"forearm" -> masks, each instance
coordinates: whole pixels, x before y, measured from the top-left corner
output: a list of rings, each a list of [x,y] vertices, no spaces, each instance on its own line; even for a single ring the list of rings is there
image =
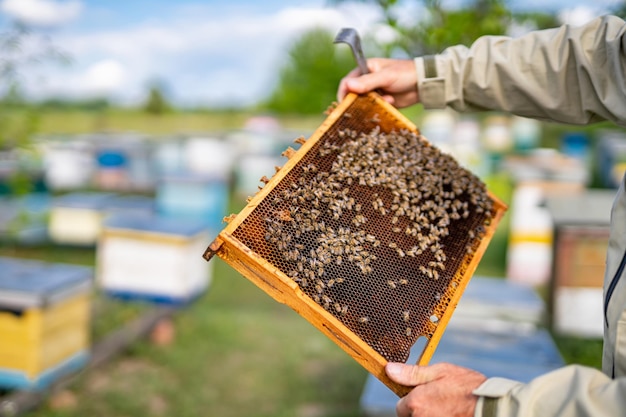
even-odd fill
[[[482,37],[469,48],[458,46],[449,48],[435,58],[437,78],[424,79],[423,58],[415,59],[419,82],[420,99],[427,109],[448,106],[462,112],[481,110],[497,110],[510,112],[522,116],[574,124],[584,124],[604,120],[611,120],[622,125],[626,124],[626,29],[622,20],[614,17],[598,18],[584,26],[575,28],[566,26],[556,29],[537,31],[518,38],[498,37]]]
[[[626,409],[626,378],[613,380],[596,369],[573,365],[562,368],[539,377],[527,384],[516,383],[506,380],[490,379],[473,392],[481,397],[474,417],[597,417],[622,415]]]

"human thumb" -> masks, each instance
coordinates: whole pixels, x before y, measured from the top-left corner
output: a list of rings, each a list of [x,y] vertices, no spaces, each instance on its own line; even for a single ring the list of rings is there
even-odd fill
[[[409,365],[401,363],[390,362],[385,366],[385,370],[389,378],[393,381],[401,385],[408,386],[415,386],[427,383],[439,378],[439,372],[431,366],[427,366]]]

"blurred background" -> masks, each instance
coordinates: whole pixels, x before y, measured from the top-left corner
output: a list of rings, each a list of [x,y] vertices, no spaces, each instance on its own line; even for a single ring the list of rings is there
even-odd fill
[[[626,16],[626,3],[619,1],[535,0],[273,1],[183,1],[1,0],[0,5],[0,415],[65,416],[209,415],[234,416],[336,416],[393,415],[393,400],[373,389],[367,372],[295,312],[274,301],[218,258],[206,263],[200,255],[224,226],[221,218],[242,209],[261,184],[259,179],[287,161],[281,154],[299,136],[308,137],[325,119],[324,111],[335,101],[338,81],[356,65],[347,46],[333,44],[334,35],[344,26],[359,30],[366,56],[412,57],[471,42],[483,34],[518,36],[531,30],[586,22],[605,13]],[[544,336],[524,359],[537,365],[537,373],[571,362],[600,368],[602,341],[602,286],[611,202],[626,167],[626,131],[609,123],[580,127],[540,122],[499,113],[459,114],[452,111],[427,111],[417,106],[401,111],[418,126],[424,136],[478,175],[510,208],[475,273],[481,286],[469,287],[462,315],[506,321],[506,335]],[[500,284],[508,300],[505,307],[489,294]],[[105,349],[112,335],[126,342]],[[493,343],[510,353],[513,349],[499,340]]]

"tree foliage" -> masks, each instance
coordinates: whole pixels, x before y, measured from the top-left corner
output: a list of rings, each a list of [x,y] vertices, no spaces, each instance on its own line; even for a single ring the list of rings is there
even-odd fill
[[[286,114],[320,114],[335,100],[338,83],[343,76],[357,65],[347,46],[333,44],[334,35],[322,29],[314,29],[303,34],[293,45],[289,51],[289,58],[286,64],[280,71],[277,86],[263,107],[271,111]]]
[[[143,107],[146,112],[153,115],[161,115],[170,111],[171,110],[171,106],[166,98],[163,85],[158,82],[153,82],[149,87],[147,98]]]
[[[362,2],[378,5],[382,15],[382,23],[395,31],[396,37],[388,43],[380,46],[385,55],[390,56],[398,53],[410,57],[438,53],[447,47],[460,44],[468,46],[479,37],[485,35],[505,35],[513,23],[523,23],[537,29],[556,26],[556,19],[551,15],[537,12],[520,14],[511,12],[507,7],[505,0],[473,0],[458,8],[450,9],[443,6],[442,0],[416,0],[412,2],[423,6],[416,8],[406,8],[408,1],[388,0],[362,0]],[[407,10],[414,10],[415,16],[407,16]],[[342,3],[346,0],[332,0],[336,4]]]

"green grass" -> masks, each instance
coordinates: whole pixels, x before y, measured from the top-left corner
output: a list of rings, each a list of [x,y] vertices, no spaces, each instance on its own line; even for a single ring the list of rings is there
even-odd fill
[[[72,406],[59,409],[47,404],[31,416],[157,416],[163,415],[192,416],[327,416],[346,417],[359,415],[358,401],[367,374],[353,359],[292,310],[276,302],[217,258],[212,261],[215,277],[209,292],[189,307],[175,314],[176,338],[171,346],[160,346],[143,341],[134,344],[128,352],[99,369],[82,374],[70,389],[76,401]]]
[[[230,129],[239,129],[244,127],[247,120],[256,114],[243,112],[181,112],[169,113],[157,116],[134,110],[109,110],[98,112],[79,111],[49,111],[41,112],[38,117],[37,131],[46,134],[74,134],[98,132],[141,132],[145,134],[160,136],[186,134],[190,134],[198,132],[218,132]],[[288,129],[307,129],[312,130],[319,126],[326,116],[321,114],[316,116],[302,117],[296,117],[284,116],[279,118],[281,125]]]

